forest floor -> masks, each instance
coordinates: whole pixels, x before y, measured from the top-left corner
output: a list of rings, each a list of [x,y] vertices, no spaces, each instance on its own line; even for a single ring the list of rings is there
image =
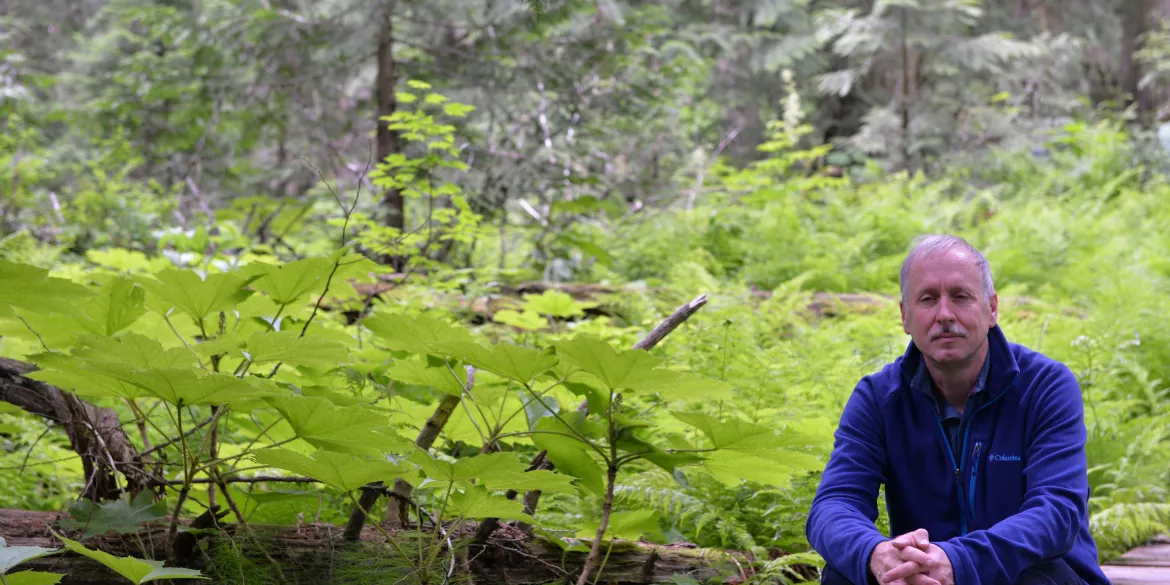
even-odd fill
[[[1113,560],[1103,567],[1106,575],[1114,585],[1170,585],[1170,536],[1161,536],[1147,544],[1136,548]]]

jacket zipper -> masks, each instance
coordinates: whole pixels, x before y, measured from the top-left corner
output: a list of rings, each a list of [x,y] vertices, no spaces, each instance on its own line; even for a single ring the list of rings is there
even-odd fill
[[[965,466],[966,452],[966,447],[969,436],[970,430],[976,416],[982,411],[994,403],[1011,389],[1017,376],[1013,376],[1003,391],[996,395],[990,400],[979,407],[966,422],[966,427],[963,433],[962,445],[963,461],[956,470],[958,480],[960,495],[961,536],[967,535],[967,519],[966,510],[963,505],[962,494],[961,468]],[[974,517],[973,510],[974,469],[971,484],[972,520]],[[942,430],[941,419],[939,419],[940,430]],[[972,466],[977,469],[977,462]],[[945,431],[944,429],[944,440],[946,440]],[[949,449],[947,455],[951,455]],[[953,465],[953,454],[951,457]],[[938,417],[936,409],[936,419]]]
[[[981,441],[975,442],[974,450],[972,454],[972,464],[968,494],[970,508],[972,517],[974,517],[977,474],[980,460],[979,457],[982,445]]]
[[[955,470],[955,474],[958,491],[958,502],[960,511],[961,525],[961,535],[967,535],[967,518],[965,510],[962,486],[962,475],[961,466],[955,462],[953,451],[941,419],[938,415],[937,409],[934,409],[937,421],[945,443],[947,456]]]
[[[964,502],[964,494],[962,478],[962,470],[966,465],[966,447],[971,427],[976,416],[983,410],[995,402],[1009,390],[1010,390],[1016,377],[1012,376],[1004,390],[982,405],[977,409],[961,428],[963,432],[963,436],[961,445],[962,461],[956,464],[950,442],[936,408],[932,409],[935,415],[946,446],[947,456],[955,470],[960,516],[960,536],[964,536],[968,533],[967,508]],[[975,478],[974,474],[977,469],[977,463],[974,463],[970,488],[969,487],[973,519],[974,492]],[[976,443],[981,445],[981,441]]]

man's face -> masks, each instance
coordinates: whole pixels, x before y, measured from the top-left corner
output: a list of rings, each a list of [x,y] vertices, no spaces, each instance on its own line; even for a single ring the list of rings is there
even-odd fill
[[[989,330],[997,321],[998,297],[993,294],[989,299],[985,296],[980,274],[973,256],[961,249],[956,248],[947,251],[917,258],[911,266],[906,284],[905,300],[900,303],[904,331],[909,334],[920,351],[937,365],[961,367],[976,355],[986,340]]]

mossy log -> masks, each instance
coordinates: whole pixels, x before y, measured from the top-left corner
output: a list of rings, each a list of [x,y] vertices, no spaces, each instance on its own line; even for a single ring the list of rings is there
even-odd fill
[[[342,540],[343,527],[330,524],[304,524],[297,526],[248,525],[248,530],[226,523],[199,536],[199,546],[180,565],[201,570],[214,583],[301,585],[380,584],[418,585],[418,578],[375,527],[366,526],[358,543]],[[586,552],[564,552],[553,543],[528,536],[511,526],[502,526],[484,547],[472,546],[457,551],[454,575],[449,581],[485,585],[514,585],[567,582],[580,572]],[[638,542],[615,541],[598,582],[617,585],[672,582],[672,575],[687,575],[701,582],[741,582],[754,564],[740,553],[682,545],[664,546]],[[0,533],[10,546],[60,547],[50,528],[70,538],[78,537],[75,531],[55,527],[62,513],[0,509]],[[23,563],[16,568],[67,574],[62,585],[124,585],[126,580],[90,559],[66,552]],[[121,535],[112,532],[83,541],[86,546],[118,556],[165,559],[166,519],[147,525],[137,534]],[[438,557],[430,582],[442,585],[452,558],[445,552]],[[409,553],[417,533],[382,526]],[[476,527],[467,525],[456,540],[469,541]]]

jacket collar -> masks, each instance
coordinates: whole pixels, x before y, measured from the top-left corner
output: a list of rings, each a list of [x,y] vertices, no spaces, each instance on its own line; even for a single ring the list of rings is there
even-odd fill
[[[984,389],[992,397],[998,396],[1008,389],[1019,372],[1019,366],[1010,345],[1000,327],[996,325],[990,329],[987,337],[989,345],[988,358],[990,362]],[[922,353],[911,340],[899,362],[903,377],[912,390],[932,396],[929,375]]]

